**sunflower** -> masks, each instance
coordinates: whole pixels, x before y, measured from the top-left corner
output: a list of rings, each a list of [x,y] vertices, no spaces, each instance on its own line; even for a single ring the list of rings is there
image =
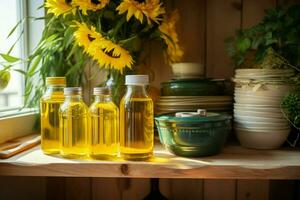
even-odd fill
[[[99,10],[103,8],[108,4],[110,0],[74,0],[74,4],[77,5],[84,15],[87,15],[87,10],[95,11]]]
[[[73,15],[76,11],[76,9],[73,5],[73,4],[72,0],[47,0],[45,4],[45,7],[48,8],[48,13],[52,13],[57,17],[61,15],[65,16],[66,15],[70,13],[73,13]]]
[[[105,38],[101,38],[103,39],[93,41],[90,46],[89,49],[88,53],[92,56],[93,59],[97,61],[100,66],[107,68],[113,68],[120,71],[122,73],[124,69],[127,65],[130,69],[133,63],[133,59],[129,52],[125,49],[111,41]]]
[[[178,21],[179,17],[178,12],[176,11],[174,11],[170,16],[165,18],[163,22],[159,27],[160,33],[161,31],[161,36],[165,42],[167,46],[167,54],[168,58],[171,63],[178,62],[180,61],[184,53],[182,48],[180,47],[179,42],[178,36],[176,30],[176,22]]]
[[[84,52],[88,53],[88,48],[89,50],[90,45],[94,40],[98,40],[102,39],[102,35],[98,32],[96,30],[93,26],[90,28],[84,23],[80,23],[76,21],[75,20],[76,25],[74,26],[78,29],[74,32],[75,41],[78,45],[84,48]]]
[[[138,19],[142,24],[143,20],[144,16],[145,16],[149,25],[151,24],[151,20],[157,23],[161,20],[160,15],[161,15],[165,13],[165,9],[162,7],[162,3],[160,3],[160,0],[145,0],[144,2],[140,2],[136,0],[123,0],[121,4],[117,7],[117,12],[118,10],[120,15],[127,12],[127,20],[128,22],[133,15],[136,19]]]

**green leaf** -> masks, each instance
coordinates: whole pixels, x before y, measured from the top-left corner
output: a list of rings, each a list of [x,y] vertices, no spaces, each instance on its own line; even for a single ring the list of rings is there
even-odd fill
[[[24,19],[20,19],[22,20],[19,20],[17,24],[12,28],[7,37],[8,38],[12,35],[19,25],[21,23],[25,20]]]
[[[39,56],[35,57],[33,64],[31,66],[29,71],[28,72],[29,75],[31,76],[35,73],[36,69],[38,66],[41,60],[42,56],[41,55],[37,55]]]
[[[16,71],[26,76],[28,74],[26,72],[20,69],[14,69],[14,71]]]
[[[251,46],[251,40],[248,38],[238,38],[236,44],[236,45],[238,49],[241,53],[245,53]]]
[[[16,62],[20,60],[20,58],[14,57],[7,54],[4,54],[0,53],[0,56],[5,60],[10,63],[12,63]]]

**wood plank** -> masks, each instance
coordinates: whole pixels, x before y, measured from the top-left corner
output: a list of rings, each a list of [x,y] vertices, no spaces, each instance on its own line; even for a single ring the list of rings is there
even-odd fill
[[[185,179],[173,179],[171,182],[171,195],[170,199],[178,200],[193,199],[202,200],[203,198],[203,182],[202,180],[190,179],[189,180]]]
[[[121,188],[119,183],[121,180],[117,178],[93,178],[91,179],[92,189],[92,200],[99,200],[103,199],[104,200],[108,199],[121,200],[122,198],[122,188]]]
[[[198,62],[204,65],[205,61],[205,27],[206,15],[205,11],[206,9],[206,1],[204,0],[190,1],[188,2],[180,0],[174,0],[174,8],[178,10],[180,16],[180,20],[178,24],[178,32],[179,40],[184,49],[185,55],[184,53],[183,61],[188,62]]]
[[[207,7],[206,38],[207,43],[206,46],[206,58],[207,76],[217,78],[228,78],[232,77],[233,73],[233,63],[230,59],[225,50],[225,45],[224,41],[227,37],[232,36],[235,32],[235,30],[241,27],[241,0],[221,0],[223,1],[215,0],[208,0],[207,3]]]
[[[243,0],[242,17],[242,28],[248,28],[260,22],[265,15],[265,10],[266,10],[270,8],[276,7],[277,0]]]
[[[46,200],[46,181],[44,177],[0,177],[0,199],[3,200]]]
[[[52,156],[44,155],[39,146],[11,158],[4,160],[0,160],[0,175],[13,176],[53,176],[76,177],[115,177],[138,178],[149,178],[153,177],[160,178],[180,178],[201,179],[205,178],[226,179],[300,179],[300,153],[299,149],[263,150],[265,151],[246,149],[236,145],[229,145],[224,148],[222,153],[214,156],[198,158],[184,158],[175,156],[164,149],[161,144],[156,144],[154,152],[155,157],[151,161],[133,162],[121,160],[111,161],[73,160],[64,159],[57,156]]]
[[[204,180],[204,200],[220,200],[218,199],[227,200],[235,200],[236,198],[236,180]]]
[[[238,180],[237,183],[237,200],[264,200],[269,199],[269,181],[267,180]]]
[[[271,182],[270,180],[269,199],[272,200],[283,200],[281,199],[287,200],[291,200],[298,199],[300,198],[296,198],[297,188],[297,182],[292,180],[272,180]]]
[[[92,192],[91,179],[89,178],[83,178],[79,177],[75,178],[69,178],[69,177],[65,179],[65,200],[83,200],[81,199],[88,200],[92,200],[92,195],[91,190]]]
[[[135,179],[128,179],[129,183],[127,188],[122,192],[122,199],[124,200],[128,199],[133,200],[138,200],[142,199],[147,196],[150,192],[150,179],[139,179],[133,178]]]
[[[49,200],[64,200],[65,198],[65,178],[57,177],[47,177],[46,180],[46,199]]]

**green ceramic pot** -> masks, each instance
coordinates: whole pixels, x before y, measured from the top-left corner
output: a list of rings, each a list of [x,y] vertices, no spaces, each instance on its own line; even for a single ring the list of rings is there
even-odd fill
[[[215,81],[211,81],[210,79],[187,79],[183,80],[172,80],[167,82],[163,82],[161,85],[161,96],[209,96],[222,95],[223,93],[224,88],[219,84]]]
[[[171,152],[179,156],[190,157],[208,156],[216,154],[220,152],[225,142],[231,127],[230,116],[222,114],[213,113],[209,113],[204,117],[185,117],[185,118],[170,116],[160,116],[155,118],[155,120],[158,130],[161,143]]]

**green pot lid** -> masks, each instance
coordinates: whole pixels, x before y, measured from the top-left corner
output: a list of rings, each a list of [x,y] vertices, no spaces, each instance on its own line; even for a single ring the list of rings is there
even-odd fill
[[[162,122],[180,122],[191,123],[208,122],[222,121],[229,120],[231,117],[228,115],[224,114],[214,113],[208,112],[206,116],[202,116],[184,117],[177,117],[169,115],[164,115],[156,117],[155,118],[157,121]]]

